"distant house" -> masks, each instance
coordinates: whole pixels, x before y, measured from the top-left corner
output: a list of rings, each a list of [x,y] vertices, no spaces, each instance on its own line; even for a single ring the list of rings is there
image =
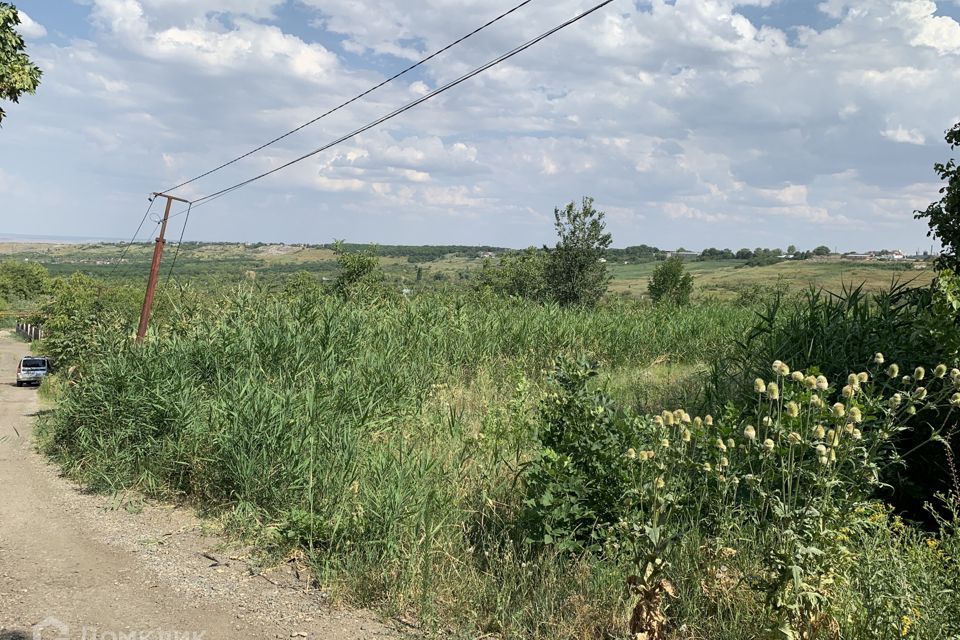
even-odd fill
[[[667,259],[678,257],[682,259],[699,258],[701,253],[690,251],[669,251],[664,254]]]
[[[604,264],[607,263],[607,259],[605,258],[599,258],[599,262]]]
[[[890,261],[894,261],[903,260],[907,258],[901,251],[897,250],[892,252],[887,253],[876,256],[877,260]]]
[[[845,259],[855,261],[867,261],[875,259],[875,255],[871,253],[859,254],[853,253],[851,254],[846,254],[842,257]]]

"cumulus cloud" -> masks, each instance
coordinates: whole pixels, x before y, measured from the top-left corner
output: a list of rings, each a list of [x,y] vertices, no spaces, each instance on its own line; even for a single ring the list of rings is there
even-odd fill
[[[926,142],[924,135],[917,129],[906,130],[901,125],[893,129],[887,129],[882,132],[883,136],[895,142],[907,143],[917,145],[922,145]]]
[[[828,0],[817,6],[829,26],[749,19],[775,4],[769,0],[653,0],[649,3],[616,3],[505,64],[391,122],[214,204],[193,222],[197,236],[288,239],[316,233],[315,242],[336,236],[383,242],[477,242],[525,246],[549,241],[552,207],[589,193],[608,211],[616,242],[690,246],[822,245],[824,228],[855,229],[850,248],[891,244],[924,234],[909,212],[937,194],[930,166],[949,151],[937,142],[958,116],[952,89],[960,78],[960,25],[929,0]],[[101,223],[106,229],[129,219],[125,201],[199,173],[317,115],[484,22],[502,9],[482,0],[463,0],[453,12],[447,0],[90,0],[91,34],[35,48],[47,74],[34,106],[10,111],[24,129],[3,135],[38,148],[12,178],[27,180],[30,163],[40,168],[42,153],[89,169],[82,188],[122,196]],[[402,105],[588,7],[589,0],[561,0],[529,6],[402,81],[183,192],[192,198],[274,167]]]
[[[20,20],[20,23],[17,28],[21,35],[29,39],[39,39],[43,38],[47,35],[47,31],[45,27],[34,20],[25,12],[21,9],[17,9]]]

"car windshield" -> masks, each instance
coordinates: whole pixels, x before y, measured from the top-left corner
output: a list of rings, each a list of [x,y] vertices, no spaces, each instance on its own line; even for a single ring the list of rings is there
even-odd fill
[[[23,359],[22,366],[25,369],[43,369],[47,367],[47,362],[45,359],[33,358]]]

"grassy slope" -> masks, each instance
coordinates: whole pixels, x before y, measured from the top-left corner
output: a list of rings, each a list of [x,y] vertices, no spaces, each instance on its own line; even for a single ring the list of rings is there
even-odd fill
[[[838,291],[845,285],[865,283],[866,290],[878,290],[888,286],[893,278],[915,281],[917,285],[926,285],[932,280],[932,271],[907,269],[902,265],[851,262],[839,260],[825,261],[784,262],[762,267],[745,267],[745,261],[722,261],[689,262],[686,267],[695,277],[696,295],[732,299],[744,288],[782,284],[793,290],[815,285]],[[246,271],[256,271],[259,276],[282,276],[301,269],[322,276],[333,277],[336,271],[333,251],[293,245],[270,245],[255,247],[233,244],[203,244],[183,246],[177,261],[177,272],[186,276],[215,273],[227,281],[239,281]],[[121,275],[138,278],[147,271],[153,244],[136,244],[127,253],[126,264],[115,270],[113,264],[122,250],[115,244],[65,245],[52,244],[0,243],[0,256],[38,260],[45,264],[53,275],[66,275],[77,270],[100,276]],[[634,264],[610,264],[612,292],[641,297],[645,295],[647,284],[657,262]],[[420,264],[423,283],[430,285],[437,274],[449,281],[456,281],[461,273],[470,273],[482,268],[483,260],[452,255],[440,260]],[[407,283],[415,282],[418,266],[402,258],[384,258],[380,260],[388,274],[397,281]],[[172,254],[171,245],[167,254],[166,267]]]

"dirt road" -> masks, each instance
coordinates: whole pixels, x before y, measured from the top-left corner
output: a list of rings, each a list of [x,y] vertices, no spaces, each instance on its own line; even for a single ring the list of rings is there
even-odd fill
[[[307,638],[349,640],[395,635],[368,613],[331,611],[321,590],[304,588],[299,570],[289,564],[259,575],[246,563],[245,552],[206,532],[203,523],[188,509],[142,503],[138,498],[92,496],[58,475],[56,468],[35,452],[32,442],[33,423],[39,407],[36,389],[16,387],[13,383],[17,359],[28,352],[27,345],[0,331],[0,640],[58,639],[117,640],[121,638],[141,640],[267,638]]]

